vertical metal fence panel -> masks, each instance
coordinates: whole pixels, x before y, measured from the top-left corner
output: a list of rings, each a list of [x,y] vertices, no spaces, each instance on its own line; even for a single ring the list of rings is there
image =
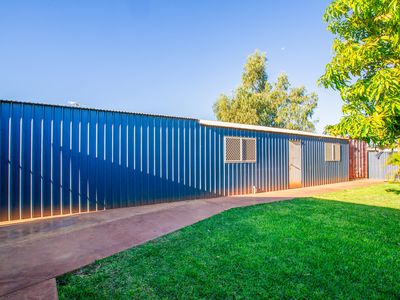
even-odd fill
[[[271,191],[271,162],[270,164],[271,158],[271,142],[270,135],[271,134],[267,133],[265,135],[265,157],[266,161],[265,165],[266,171],[266,186],[265,190],[268,192]]]
[[[154,149],[155,145],[154,140],[155,136],[154,131],[154,119],[149,117],[146,129],[147,132],[146,137],[147,135],[147,174],[148,198],[148,202],[150,203],[154,203],[155,195],[155,189],[152,187],[156,186],[156,182],[154,180],[154,169],[155,165],[154,154]],[[127,185],[130,182],[126,182]],[[126,142],[129,144],[129,141]]]
[[[307,152],[311,152],[310,155],[306,155],[306,153],[304,153],[303,154],[304,159],[303,164],[304,166],[308,165],[312,167],[309,170],[309,172],[304,172],[304,169],[305,167],[302,168],[304,173],[303,177],[304,179],[303,185],[306,187],[312,185],[312,177],[314,172],[314,168],[312,162],[313,157],[312,156],[313,149],[309,149],[309,139],[307,138],[303,141],[304,149],[303,147],[304,152],[307,150],[309,151]]]
[[[145,200],[145,194],[147,187],[145,186],[145,182],[143,158],[143,147],[144,149],[143,140],[143,134],[144,120],[143,116],[139,116],[135,118],[136,126],[136,142],[135,159],[137,179],[136,191],[137,197],[137,204],[142,205]],[[163,125],[160,119],[159,129],[160,135],[159,146],[161,150],[163,141],[162,140],[162,135]],[[164,186],[160,184],[159,189],[160,187],[161,194],[165,193]],[[160,160],[160,165],[164,159],[160,150],[159,152]],[[159,175],[162,176],[162,170]]]
[[[87,138],[88,116],[88,110],[82,110],[81,115],[80,127],[79,146],[79,183],[78,181],[79,189],[79,198],[78,196],[79,202],[80,212],[88,212],[88,208],[87,183]]]
[[[136,180],[134,165],[135,165],[134,158],[135,158],[134,154],[135,148],[134,149],[135,143],[135,132],[133,116],[129,114],[128,121],[128,157],[127,161],[128,166],[127,169],[128,173],[127,177],[128,191],[128,196],[127,202],[128,200],[128,206],[132,206],[135,205],[135,178]]]
[[[148,138],[147,135],[148,117],[141,117],[140,140],[140,167],[142,187],[141,194],[141,204],[146,204],[149,200],[149,185],[147,173],[148,161],[148,146],[147,142]]]
[[[165,136],[166,146],[166,150],[165,154],[166,160],[166,174],[165,178],[166,188],[166,196],[169,202],[170,201],[174,201],[174,195],[175,197],[173,182],[172,180],[173,176],[173,154],[172,133],[172,129],[175,125],[173,119],[166,119],[166,126],[164,136]]]
[[[309,155],[311,162],[311,163],[313,167],[313,173],[312,171],[311,176],[309,179],[309,185],[319,185],[320,183],[320,176],[319,169],[321,169],[317,167],[318,155],[319,151],[319,147],[311,147],[312,145],[312,140],[308,139],[308,149],[307,147],[306,152],[307,154],[307,150],[310,149],[308,157]]]
[[[272,165],[273,159],[273,154],[272,156],[273,151],[272,144],[273,146],[273,141],[272,137],[270,133],[267,133],[267,150],[268,150],[266,154],[268,163],[267,165],[268,171],[268,187],[267,191],[272,191],[273,181],[273,177],[272,175],[274,170],[273,169],[273,163]]]
[[[32,174],[33,180],[32,184],[33,194],[33,202],[32,213],[33,217],[42,217],[42,154],[42,134],[43,116],[43,112],[44,108],[40,106],[35,106],[34,109],[33,132],[32,143]]]
[[[60,193],[61,189],[60,174],[60,159],[61,155],[60,150],[61,136],[60,132],[61,120],[61,109],[58,107],[54,107],[53,112],[53,116],[51,128],[51,162],[50,177],[51,191],[52,211],[52,215],[60,215],[61,209],[61,202]]]
[[[155,150],[154,149],[155,164],[154,183],[155,183],[154,187],[156,187],[154,193],[155,201],[153,202],[158,202],[162,195],[161,192],[162,189],[161,184],[161,172],[162,168],[160,166],[161,163],[160,146],[161,133],[160,118],[155,118],[154,126],[154,140],[155,140],[154,144]]]
[[[289,188],[289,139],[300,140],[302,145],[302,185],[307,186],[348,180],[349,153],[347,140],[343,140],[220,127],[206,126],[193,119],[178,118],[114,112],[89,109],[0,101],[0,108],[0,177],[0,222],[32,218],[101,210],[105,209],[180,200],[250,193],[254,191],[271,191]],[[228,163],[224,161],[226,136],[256,138],[256,162]],[[337,162],[326,162],[324,158],[324,142],[341,143],[341,160]]]
[[[153,184],[150,179],[150,162],[152,157],[151,152],[151,148],[150,143],[151,139],[150,126],[153,126],[151,117],[146,117],[145,119],[145,123],[143,129],[143,144],[144,162],[145,166],[144,166],[145,186],[145,196],[144,201],[148,203],[153,203],[153,197],[154,197],[152,193],[153,187],[152,189]]]
[[[308,139],[307,143],[307,147],[304,154],[306,156],[308,156],[308,162],[306,166],[308,166],[311,171],[308,176],[308,180],[305,184],[305,186],[311,186],[320,184],[320,168],[318,168],[318,164],[319,158],[318,156],[320,151],[319,146],[317,147],[312,147],[313,143],[312,139]]]
[[[8,221],[8,186],[9,180],[8,176],[9,162],[9,131],[10,109],[11,104],[7,103],[2,103],[0,106],[0,112],[1,116],[0,125],[0,179],[0,221]]]
[[[200,159],[201,151],[199,137],[200,132],[198,124],[195,123],[191,126],[193,126],[193,155],[194,159],[193,161],[194,175],[195,195],[196,199],[201,197],[201,191],[200,184],[201,180],[200,165]]]
[[[178,172],[178,163],[179,159],[178,152],[179,154],[178,145],[178,124],[177,120],[172,120],[170,135],[171,135],[171,156],[172,162],[171,164],[172,168],[171,172],[172,180],[172,195],[173,199],[179,199],[179,193]]]
[[[162,178],[164,190],[163,194],[163,198],[168,201],[171,201],[170,188],[170,186],[168,182],[169,180],[169,149],[168,130],[170,125],[169,123],[170,119],[164,119],[162,120],[163,124],[162,137],[163,142],[162,151],[163,161],[163,180]],[[187,139],[186,142],[187,144]]]
[[[52,115],[52,110],[44,110],[44,118],[42,124],[42,139],[41,143],[42,149],[41,158],[42,162],[41,166],[42,188],[41,196],[42,200],[42,216],[52,216],[52,207],[53,205],[51,197],[51,168],[52,160],[51,153]]]
[[[275,159],[276,167],[276,171],[278,175],[277,177],[276,175],[276,190],[281,190],[282,188],[282,181],[284,169],[283,170],[284,164],[282,154],[283,154],[282,151],[281,143],[282,135],[277,135],[276,138],[276,161]]]
[[[207,191],[207,196],[210,197],[215,195],[215,179],[216,173],[215,175],[216,170],[215,159],[216,154],[215,149],[216,144],[214,132],[214,128],[213,127],[209,127],[206,134],[207,151],[208,155],[207,164],[207,176],[206,174],[208,190]]]
[[[71,153],[72,145],[72,140],[71,138],[72,134],[71,127],[72,129],[71,110],[64,108],[63,111],[63,118],[61,126],[60,124],[61,130],[60,128],[62,138],[61,141],[61,158],[62,162],[61,165],[61,169],[62,169],[60,173],[62,186],[61,199],[62,204],[61,209],[61,214],[67,214],[72,213],[72,208],[71,204],[72,200],[71,195],[71,184],[70,180],[71,176],[71,159],[72,151]]]
[[[32,114],[32,105],[28,105],[24,107],[23,106],[22,133],[21,149],[22,153],[22,162],[21,191],[22,219],[31,218],[31,207],[30,203],[31,195],[31,135],[32,128],[31,126]],[[0,164],[4,163],[0,159]],[[3,137],[3,132],[1,134]]]
[[[97,198],[96,199],[97,209],[102,211],[105,207],[104,205],[105,203],[105,185],[104,181],[105,173],[105,166],[104,162],[105,154],[105,123],[104,112],[99,111],[97,115],[97,135],[96,154],[94,162],[96,165],[95,185]]]
[[[201,179],[203,196],[205,196],[207,189],[207,174],[206,163],[207,165],[206,159],[207,155],[206,138],[206,127],[201,126],[200,129],[200,138],[201,156],[200,154],[201,160],[200,164],[201,172]]]
[[[161,150],[162,158],[162,167],[163,171],[162,184],[163,187],[162,198],[166,200],[166,201],[170,201],[170,193],[168,181],[169,171],[169,167],[168,169],[169,163],[168,151],[169,146],[168,135],[169,120],[167,119],[162,119],[162,125],[163,123],[161,135],[162,135],[162,146]],[[187,152],[186,154],[185,152],[185,158],[183,159],[186,159]],[[185,140],[185,143],[187,143],[187,140]],[[185,174],[187,175],[187,171]]]
[[[155,186],[155,184],[153,180],[152,179],[152,174],[154,167],[154,159],[153,161],[154,155],[154,147],[153,143],[154,139],[154,132],[153,128],[154,124],[154,120],[151,118],[147,118],[146,127],[146,158],[147,156],[146,163],[146,176],[147,180],[146,181],[148,197],[147,198],[148,203],[154,203],[154,191],[153,186]]]
[[[279,190],[281,189],[281,185],[283,166],[282,154],[281,150],[280,143],[281,136],[279,135],[275,135],[275,157],[274,161],[275,165],[275,171],[277,175],[278,176],[274,176],[275,178],[275,190]]]
[[[309,175],[308,181],[306,186],[308,186],[317,185],[319,182],[317,173],[318,171],[316,167],[317,155],[317,151],[316,147],[311,147],[312,142],[308,137],[307,142],[307,147],[305,150],[307,151],[309,148],[308,154],[309,160],[312,167],[311,170],[312,170],[310,174]]]
[[[314,169],[315,169],[312,180],[311,180],[313,185],[318,185],[322,184],[322,180],[321,169],[323,168],[319,167],[315,167]],[[316,144],[315,147],[312,147],[312,142],[310,139],[309,145],[310,143],[310,148],[313,149],[312,158],[313,164],[316,166],[317,166],[317,162],[319,161],[319,154],[321,150],[320,149],[319,144]]]
[[[231,193],[234,195],[237,195],[238,185],[238,181],[237,179],[239,164],[231,164],[232,169],[231,176],[231,183],[232,189]],[[240,136],[240,132],[238,131],[234,132],[234,131],[232,128],[230,131],[230,136],[234,136],[235,135]]]
[[[121,154],[121,163],[120,167],[121,171],[121,197],[122,207],[128,207],[129,205],[128,194],[129,196],[129,187],[128,183],[129,173],[129,148],[128,146],[130,141],[129,130],[129,114],[122,114],[121,117],[121,147],[120,156]]]
[[[113,160],[113,121],[114,123],[113,117],[113,113],[105,113],[106,120],[105,141],[105,156],[106,158],[105,163],[106,165],[105,180],[104,184],[105,188],[105,197],[106,209],[113,208],[112,193],[112,187],[113,183],[112,182],[113,174],[112,170]]]
[[[98,134],[98,126],[97,111],[89,111],[88,137],[87,153],[88,165],[88,200],[89,204],[88,209],[90,211],[98,211],[98,205],[97,203],[98,199],[96,182],[97,180],[97,171],[98,165],[96,161],[98,152],[97,144]]]
[[[80,180],[81,176],[80,163],[80,151],[81,143],[80,145],[81,127],[81,110],[72,110],[72,149],[71,166],[72,168],[71,172],[71,176],[72,208],[73,213],[81,212],[80,189]]]
[[[387,164],[388,159],[392,154],[392,152],[386,150],[384,151],[368,151],[368,177],[372,179],[393,180],[395,175],[398,171],[398,167],[391,165]]]
[[[194,125],[196,125],[192,122],[188,122],[187,125],[189,129],[189,142],[188,140],[189,146],[189,175],[190,181],[189,179],[190,193],[190,199],[195,199],[199,197],[196,183],[197,175],[195,174],[196,170],[196,159],[195,154],[196,156],[195,141],[195,130],[196,132]]]
[[[365,142],[357,140],[349,140],[349,175],[350,179],[354,179],[367,178],[368,176],[368,157],[367,150],[368,146]]]
[[[274,185],[275,179],[275,168],[274,164],[275,160],[274,155],[275,151],[274,150],[274,138],[273,134],[269,134],[268,142],[269,144],[269,151],[268,155],[269,159],[269,191],[274,191],[274,189],[275,183]]]
[[[160,193],[161,193],[160,197],[166,201],[170,200],[168,198],[168,194],[166,181],[167,173],[167,162],[166,151],[167,147],[166,132],[166,128],[167,124],[165,119],[161,117],[160,122],[160,146],[159,150],[160,154],[160,188],[161,186]],[[185,157],[183,156],[181,161],[185,160]],[[182,133],[183,134],[184,130]],[[183,155],[183,150],[182,153]]]
[[[112,147],[113,145],[112,154],[112,193],[112,204],[114,208],[120,207],[121,202],[120,193],[120,122],[121,118],[120,114],[116,113],[115,112],[112,127],[112,141],[113,139]]]
[[[204,163],[203,165],[204,157],[204,147],[203,149],[204,141],[204,137],[203,139],[204,131],[204,127],[200,126],[199,125],[196,137],[196,142],[198,150],[197,159],[197,163],[196,167],[198,171],[199,188],[200,192],[200,197],[204,197]]]
[[[11,120],[11,134],[10,141],[11,145],[10,150],[11,153],[10,158],[10,203],[11,216],[9,217],[13,220],[16,220],[20,218],[19,211],[20,213],[19,192],[19,186],[20,182],[19,178],[20,170],[20,137],[21,127],[20,129],[21,121],[21,106],[12,107]]]
[[[185,190],[185,197],[189,197],[190,193],[189,180],[189,162],[190,164],[189,157],[189,130],[187,126],[187,122],[185,119],[183,122],[182,120],[183,130],[183,145],[182,143],[183,149],[183,183]]]
[[[311,147],[312,142],[308,137],[308,146],[306,150],[309,149],[308,154],[308,155],[313,166],[313,170],[309,178],[309,185],[317,185],[319,184],[318,169],[319,168],[316,168],[317,155],[317,151],[316,147]]]
[[[276,153],[277,152],[275,146],[276,148],[276,139],[275,135],[271,134],[270,136],[271,146],[270,152],[271,160],[271,186],[270,190],[273,191],[277,190],[276,189],[277,174],[276,169],[276,164],[277,160]]]

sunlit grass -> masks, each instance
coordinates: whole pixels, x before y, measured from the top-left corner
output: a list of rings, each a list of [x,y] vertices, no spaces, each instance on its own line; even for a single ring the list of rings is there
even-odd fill
[[[226,299],[289,298],[396,299],[400,298],[400,212],[398,204],[400,197],[397,193],[399,185],[378,185],[366,188],[323,195],[316,198],[304,198],[231,210],[140,246],[99,261],[73,273],[65,275],[57,279],[60,299]]]
[[[369,205],[374,206],[387,207],[391,208],[400,209],[400,183],[387,183],[385,184],[368,186],[366,187],[351,189],[338,192],[324,194],[315,198],[321,199],[352,203]]]

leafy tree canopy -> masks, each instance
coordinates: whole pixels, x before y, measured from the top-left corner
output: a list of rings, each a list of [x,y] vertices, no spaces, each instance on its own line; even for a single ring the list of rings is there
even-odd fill
[[[400,135],[400,0],[335,0],[327,8],[323,19],[328,23],[328,28],[335,36],[332,61],[326,66],[325,74],[319,79],[321,84],[339,91],[344,102],[343,109],[343,116],[338,124],[325,128],[331,134],[345,135],[384,147],[394,146],[399,143]]]
[[[317,104],[318,98],[315,93],[308,94],[304,86],[291,88],[287,74],[281,74],[275,83],[271,84],[268,80],[266,69],[266,55],[257,51],[249,56],[243,72],[241,85],[236,89],[231,97],[223,94],[220,96],[214,105],[214,111],[218,120],[229,122],[268,126],[298,130],[315,131],[314,123],[311,119]]]

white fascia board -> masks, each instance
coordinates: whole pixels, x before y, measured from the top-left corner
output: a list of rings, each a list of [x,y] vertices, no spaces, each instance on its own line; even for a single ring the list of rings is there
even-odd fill
[[[348,140],[348,138],[330,136],[328,135],[313,133],[303,131],[278,128],[263,126],[234,123],[217,121],[207,120],[199,120],[200,125],[216,127],[229,128],[248,130],[255,131],[259,131],[276,133],[287,134],[306,136],[335,139]]]

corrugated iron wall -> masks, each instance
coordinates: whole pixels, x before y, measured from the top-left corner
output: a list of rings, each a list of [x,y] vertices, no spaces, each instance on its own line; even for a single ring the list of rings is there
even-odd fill
[[[368,146],[365,142],[358,140],[349,140],[349,179],[357,179],[368,178],[368,159],[367,150]]]
[[[303,148],[302,152],[303,158],[302,166],[303,187],[334,183],[341,182],[349,180],[349,155],[348,140],[343,140],[323,138],[315,138],[308,137],[302,138],[303,144]],[[324,146],[325,142],[332,143],[339,143],[341,150],[341,161],[325,161],[325,151]]]
[[[0,146],[0,221],[7,221],[92,211],[169,201],[251,193],[254,187],[259,191],[270,191],[288,188],[288,140],[293,139],[302,141],[302,165],[303,187],[348,180],[348,140],[342,140],[204,126],[194,119],[175,118],[46,105],[1,101]],[[257,139],[257,163],[224,163],[224,136],[253,137]],[[324,162],[324,142],[337,142],[341,144],[341,162]]]
[[[369,178],[374,179],[392,180],[395,174],[398,169],[398,167],[390,165],[387,165],[387,160],[391,153],[387,151],[368,151],[368,156]]]

